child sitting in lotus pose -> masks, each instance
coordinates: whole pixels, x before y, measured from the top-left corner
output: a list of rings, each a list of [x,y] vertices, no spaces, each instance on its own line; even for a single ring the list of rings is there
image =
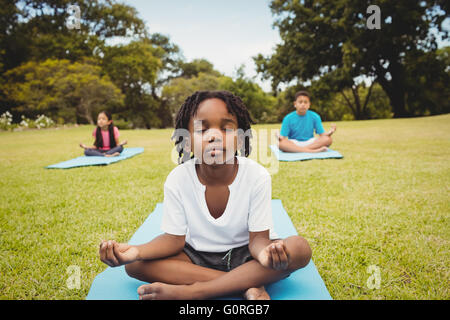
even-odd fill
[[[279,240],[273,230],[271,202],[271,176],[264,167],[247,157],[251,151],[249,130],[252,120],[241,99],[226,91],[198,91],[186,99],[176,116],[175,144],[178,149],[181,163],[172,170],[165,181],[162,226],[163,233],[147,243],[140,245],[130,245],[109,240],[101,242],[99,252],[101,261],[112,267],[124,265],[129,276],[150,283],[138,287],[139,299],[203,299],[241,293],[248,299],[270,299],[263,286],[282,279],[292,272],[307,265],[311,257],[311,250],[306,240],[298,235]]]
[[[332,135],[336,130],[336,126],[333,124],[331,130],[327,132],[324,130],[320,116],[316,112],[309,110],[310,106],[310,94],[306,91],[298,91],[295,96],[294,106],[296,110],[286,115],[282,122],[281,132],[277,136],[279,141],[278,146],[281,151],[288,152],[303,152],[314,153],[327,151],[329,146],[332,144]],[[314,137],[314,132],[319,136]]]
[[[119,132],[118,128],[113,125],[112,115],[107,111],[103,111],[98,114],[97,123],[97,127],[92,134],[95,138],[94,146],[89,147],[82,143],[80,145],[85,151],[85,156],[103,156],[107,157],[118,156],[123,150],[123,145],[127,144],[126,139],[123,143],[119,143]]]

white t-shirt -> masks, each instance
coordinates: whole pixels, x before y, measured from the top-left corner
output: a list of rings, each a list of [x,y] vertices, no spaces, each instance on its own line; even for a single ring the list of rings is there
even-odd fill
[[[249,231],[254,232],[270,230],[270,239],[278,238],[273,230],[271,202],[271,176],[265,168],[253,160],[238,155],[238,171],[234,180],[228,187],[230,192],[227,205],[223,214],[217,219],[210,215],[205,196],[206,186],[199,181],[195,167],[196,159],[191,159],[173,169],[168,176],[164,185],[164,194],[163,215],[161,228],[164,232],[175,235],[186,235],[186,240],[196,251],[215,252],[224,252],[234,248],[248,244],[249,240]]]

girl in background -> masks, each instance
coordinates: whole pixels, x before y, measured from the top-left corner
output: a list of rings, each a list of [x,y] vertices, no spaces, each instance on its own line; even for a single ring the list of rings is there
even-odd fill
[[[98,114],[97,123],[97,128],[93,131],[93,135],[95,138],[94,146],[89,147],[82,143],[80,145],[85,151],[85,156],[106,156],[104,157],[118,156],[123,150],[123,146],[127,143],[126,139],[123,143],[119,143],[119,136],[120,136],[118,128],[113,125],[112,116],[108,111],[103,111]]]

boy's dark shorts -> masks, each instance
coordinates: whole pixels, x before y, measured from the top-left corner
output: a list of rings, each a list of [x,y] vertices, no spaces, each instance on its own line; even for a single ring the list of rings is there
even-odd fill
[[[253,258],[249,250],[248,245],[231,249],[225,252],[209,252],[197,251],[191,246],[186,242],[183,251],[191,260],[195,265],[197,265],[222,271],[227,272],[253,259]]]

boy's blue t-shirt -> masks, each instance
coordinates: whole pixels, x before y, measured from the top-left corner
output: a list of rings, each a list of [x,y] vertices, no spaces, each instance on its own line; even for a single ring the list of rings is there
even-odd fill
[[[302,116],[298,115],[297,111],[294,111],[286,115],[282,122],[280,134],[282,136],[287,137],[290,139],[295,139],[299,141],[305,141],[310,139],[314,137],[314,130],[316,134],[321,134],[325,132],[322,123],[320,116],[316,112],[309,110],[307,110],[306,114]]]

